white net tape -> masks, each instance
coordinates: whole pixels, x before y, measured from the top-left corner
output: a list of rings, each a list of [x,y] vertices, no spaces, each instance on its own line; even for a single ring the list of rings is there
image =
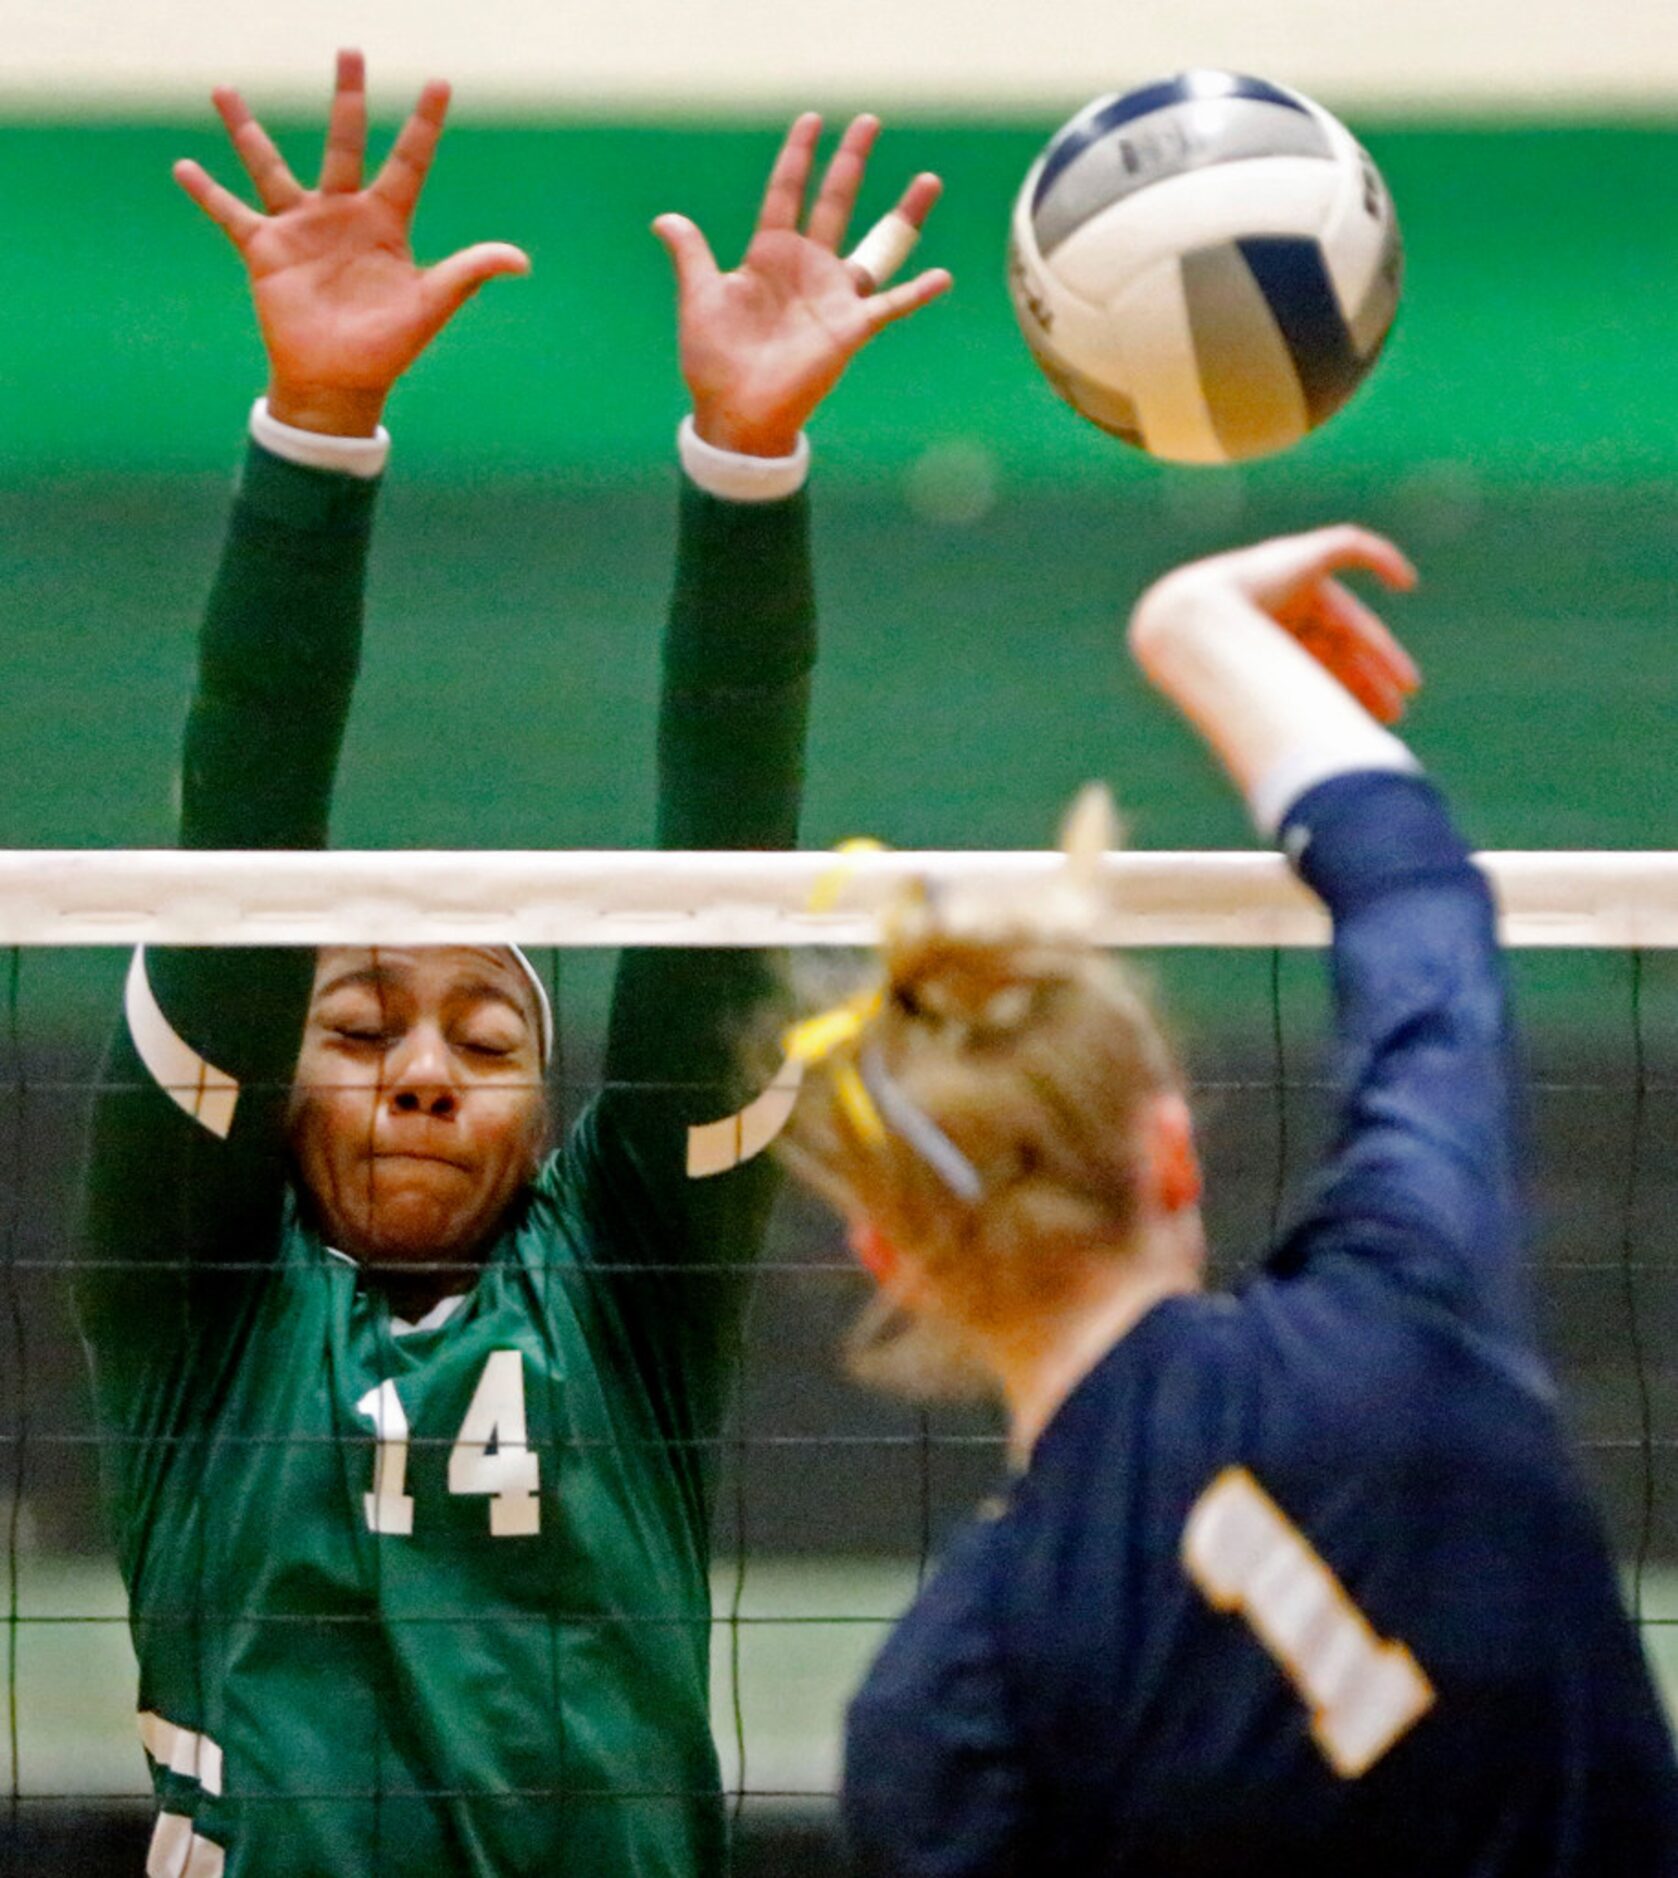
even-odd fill
[[[636,946],[860,946],[873,941],[877,909],[908,879],[1030,898],[1050,886],[1064,861],[1054,852],[762,853],[648,853],[643,851],[223,853],[134,850],[0,851],[0,945],[443,944],[507,942],[570,948]],[[1234,851],[1116,853],[1102,863],[1112,892],[1097,938],[1125,947],[1297,947],[1322,945],[1329,929],[1321,907],[1276,854]],[[1479,856],[1500,899],[1505,943],[1521,948],[1678,948],[1678,852],[1495,852]]]

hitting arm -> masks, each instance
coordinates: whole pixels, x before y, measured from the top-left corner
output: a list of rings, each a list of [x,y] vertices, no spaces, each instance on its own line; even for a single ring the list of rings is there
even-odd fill
[[[1414,573],[1392,544],[1356,528],[1332,528],[1216,557],[1170,574],[1141,600],[1131,626],[1132,645],[1147,675],[1196,725],[1246,797],[1261,828],[1277,837],[1334,916],[1333,967],[1343,1095],[1336,1141],[1304,1216],[1277,1252],[1272,1268],[1284,1272],[1342,1253],[1508,1336],[1525,1336],[1508,1012],[1491,896],[1436,793],[1401,742],[1375,719],[1395,720],[1418,677],[1381,622],[1334,575],[1348,566],[1372,571],[1395,588],[1412,585]]]
[[[1530,1343],[1530,1310],[1520,1263],[1522,1215],[1509,1008],[1491,895],[1434,788],[1420,776],[1363,772],[1326,781],[1291,807],[1282,831],[1306,881],[1321,895],[1334,917],[1333,975],[1340,1103],[1335,1138],[1303,1213],[1272,1262],[1283,1273],[1336,1258],[1375,1268],[1506,1342]]]

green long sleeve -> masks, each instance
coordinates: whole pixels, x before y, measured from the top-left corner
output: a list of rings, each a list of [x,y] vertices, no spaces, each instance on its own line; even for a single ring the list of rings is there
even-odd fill
[[[378,485],[375,481],[298,467],[251,444],[201,635],[197,678],[184,739],[179,844],[187,848],[308,848],[325,846],[334,777],[359,663],[365,571]]]
[[[677,579],[665,644],[658,730],[657,841],[661,848],[787,848],[796,840],[815,629],[807,497],[750,505],[719,501],[686,484],[683,491]],[[747,1092],[738,1058],[739,1030],[769,982],[762,958],[738,951],[659,950],[625,955],[615,987],[607,1061],[609,1083],[680,1083],[688,1121],[723,1113]]]
[[[808,497],[802,493],[781,503],[747,504],[718,501],[688,484],[683,489],[676,584],[664,649],[659,726],[657,841],[665,849],[786,848],[796,842],[811,674],[816,656],[815,610],[810,559]]]
[[[229,1308],[246,1260],[256,1270],[269,1257],[284,1198],[284,1114],[312,979],[312,955],[300,949],[148,949],[136,956],[93,1119],[79,1304],[102,1385],[141,1359],[133,1328],[148,1326],[149,1361]],[[337,762],[359,658],[365,569],[377,484],[291,465],[250,445],[204,620],[183,746],[178,840],[190,848],[300,848],[324,845]]]
[[[796,841],[811,677],[815,656],[815,608],[810,560],[808,500],[803,494],[772,504],[720,502],[685,484],[676,583],[664,650],[658,733],[657,841],[663,849],[784,849]],[[609,1084],[679,1084],[684,1121],[702,1121],[729,1112],[750,1093],[740,1050],[742,1028],[761,1004],[771,982],[766,960],[749,952],[662,950],[626,954],[615,986],[607,1062]]]
[[[706,1439],[719,1429],[730,1389],[747,1273],[762,1240],[776,1181],[772,1159],[761,1155],[730,1169],[692,1178],[687,1167],[688,1130],[734,1114],[759,1092],[760,1072],[748,1039],[763,1027],[779,981],[772,960],[751,951],[666,949],[624,954],[615,984],[603,1097],[580,1122],[574,1142],[601,1226],[602,1257],[614,1264],[643,1369],[672,1433]],[[688,485],[682,495],[677,576],[665,644],[659,717],[657,839],[663,848],[784,848],[796,841],[816,632],[806,496],[756,506],[718,501]]]

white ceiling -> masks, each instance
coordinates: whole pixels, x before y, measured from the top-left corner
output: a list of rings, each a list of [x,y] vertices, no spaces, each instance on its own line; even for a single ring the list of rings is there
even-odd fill
[[[220,80],[236,81],[269,106],[319,100],[337,43],[362,43],[372,59],[375,102],[393,110],[421,78],[437,73],[455,80],[462,111],[780,109],[806,101],[1042,113],[1191,64],[1225,65],[1278,77],[1346,108],[1454,113],[1486,106],[1654,111],[1678,108],[1678,0],[1174,0],[283,0],[0,0],[0,106],[51,112],[102,102],[126,109],[170,107]]]

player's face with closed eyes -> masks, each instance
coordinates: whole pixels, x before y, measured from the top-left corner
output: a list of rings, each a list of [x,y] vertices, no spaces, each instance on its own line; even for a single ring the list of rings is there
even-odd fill
[[[533,989],[512,959],[498,948],[331,948],[322,951],[293,1091],[291,1137],[300,1172],[329,1243],[359,1259],[377,1261],[470,1260],[483,1249],[538,1160],[545,1127],[538,1017]],[[461,1288],[470,1273],[438,1275],[438,1292]]]

